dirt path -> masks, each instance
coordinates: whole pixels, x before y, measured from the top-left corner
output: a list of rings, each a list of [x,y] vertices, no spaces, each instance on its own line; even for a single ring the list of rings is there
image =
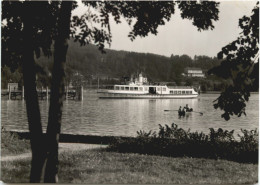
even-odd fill
[[[59,143],[59,153],[62,153],[68,151],[78,151],[83,150],[98,149],[107,147],[107,145],[88,144],[87,144],[69,143]],[[10,161],[20,160],[28,158],[31,158],[31,152],[29,153],[25,153],[17,155],[9,156],[1,156],[1,162],[5,162]]]
[[[18,160],[22,160],[28,158],[32,157],[31,156],[31,153],[24,153],[22,154],[10,156],[1,156],[1,162],[12,161]]]

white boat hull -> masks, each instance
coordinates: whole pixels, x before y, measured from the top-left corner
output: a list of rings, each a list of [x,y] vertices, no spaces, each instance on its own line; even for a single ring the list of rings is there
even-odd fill
[[[188,99],[197,98],[198,95],[197,94],[183,95],[179,95],[165,94],[161,95],[163,94],[126,94],[108,93],[101,93],[99,97],[101,99]]]

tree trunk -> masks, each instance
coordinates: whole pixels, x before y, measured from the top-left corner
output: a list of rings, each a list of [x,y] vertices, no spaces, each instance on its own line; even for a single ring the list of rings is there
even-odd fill
[[[36,83],[35,65],[33,49],[33,27],[31,18],[33,17],[28,13],[32,7],[29,2],[24,2],[24,9],[25,15],[23,16],[24,22],[24,27],[23,32],[24,36],[23,49],[23,55],[22,62],[23,70],[24,88],[26,105],[28,121],[30,134],[30,138],[32,154],[30,182],[35,183],[40,182],[41,175],[46,153],[45,154],[44,143],[41,121],[39,105],[38,101],[38,97],[36,89]]]
[[[58,146],[61,127],[62,110],[63,106],[64,94],[64,89],[65,77],[64,66],[66,61],[66,57],[68,46],[68,42],[70,34],[70,23],[72,7],[72,1],[62,1],[61,6],[58,23],[58,31],[54,47],[54,64],[52,74],[52,80],[50,100],[49,117],[48,122],[46,139],[47,153],[47,160],[44,179],[44,182],[51,183],[58,182],[58,175],[57,177],[58,169]]]

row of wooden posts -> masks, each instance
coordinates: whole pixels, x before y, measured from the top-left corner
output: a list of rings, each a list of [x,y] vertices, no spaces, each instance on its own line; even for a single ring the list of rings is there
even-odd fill
[[[70,99],[83,100],[83,86],[79,87],[81,88],[77,88],[77,90],[71,90],[67,87],[65,87],[65,99]],[[21,91],[19,90],[13,89],[10,87],[8,88],[8,92],[6,94],[2,94],[2,96],[4,95],[8,95],[8,99],[11,100],[14,95],[16,100],[16,96],[21,96],[22,101],[24,98],[24,86],[23,86]],[[47,86],[46,89],[41,88],[40,90],[37,90],[38,96],[39,97],[43,100],[45,96],[47,101],[48,100],[50,92],[50,91]],[[40,97],[39,95],[40,92]]]

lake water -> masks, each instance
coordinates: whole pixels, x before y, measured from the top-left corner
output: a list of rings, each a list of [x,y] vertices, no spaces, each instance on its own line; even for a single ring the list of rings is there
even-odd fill
[[[62,121],[62,133],[67,133],[87,135],[102,135],[125,136],[136,136],[136,132],[140,130],[150,131],[148,130],[158,131],[158,124],[168,124],[175,123],[180,127],[186,129],[190,128],[193,131],[201,131],[208,133],[210,128],[221,128],[229,130],[235,130],[236,133],[240,133],[240,129],[253,129],[258,128],[259,116],[259,95],[255,94],[251,95],[250,100],[247,104],[246,110],[247,116],[235,117],[234,115],[228,122],[221,118],[222,111],[213,108],[213,101],[219,96],[215,94],[202,94],[196,99],[159,99],[155,100],[143,99],[99,99],[95,90],[86,90],[84,93],[84,101],[65,100],[64,105]],[[25,101],[21,100],[1,100],[1,123],[6,130],[23,131],[28,131],[28,125],[27,121]],[[170,111],[166,112],[163,110],[176,110],[180,107],[187,104],[195,110],[193,111],[204,112],[203,117],[198,113],[192,113],[187,117],[179,119],[177,111]],[[45,100],[39,100],[41,112],[43,128],[46,129],[48,114],[49,102]]]

